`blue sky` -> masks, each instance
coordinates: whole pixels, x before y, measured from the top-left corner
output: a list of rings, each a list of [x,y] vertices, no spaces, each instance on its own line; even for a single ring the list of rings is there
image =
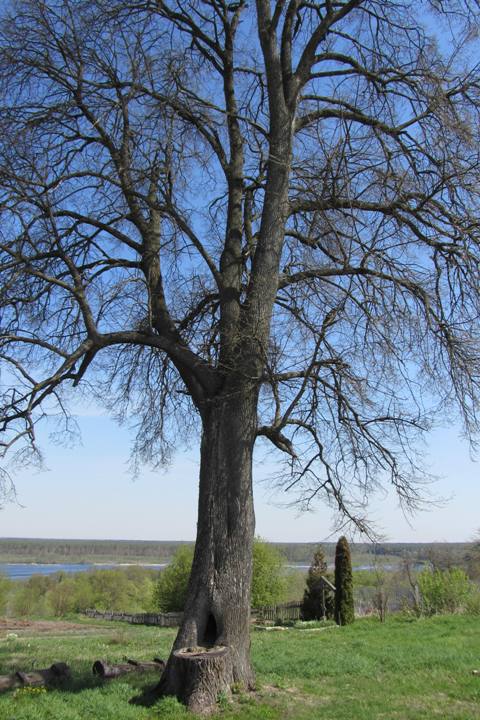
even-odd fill
[[[40,443],[44,448],[47,471],[40,473],[30,469],[22,470],[16,478],[19,505],[9,505],[0,512],[0,536],[64,537],[146,539],[193,539],[195,535],[197,495],[198,451],[194,446],[189,452],[179,451],[168,471],[153,472],[146,470],[134,481],[128,471],[128,454],[130,439],[127,432],[97,413],[83,412],[80,421],[84,443],[72,449],[53,445],[40,433]],[[462,541],[471,539],[479,527],[480,488],[478,466],[470,462],[468,446],[458,440],[458,430],[435,431],[428,448],[430,471],[443,477],[431,492],[448,500],[443,507],[432,507],[431,511],[418,514],[407,522],[393,496],[372,497],[370,515],[387,539],[394,541]],[[272,464],[257,462],[255,466],[255,488],[257,533],[270,540],[299,541],[314,541],[330,538],[333,518],[329,510],[320,504],[315,512],[301,514],[285,506],[289,498],[272,492],[265,481],[273,472]],[[204,206],[205,186],[193,182],[196,193],[190,191],[188,201],[192,206]],[[449,50],[449,34],[438,29],[439,42]]]
[[[19,504],[8,504],[0,513],[0,537],[42,537],[165,540],[194,539],[196,524],[198,454],[196,446],[187,451],[178,451],[171,466],[166,470],[143,470],[135,481],[128,469],[130,437],[127,430],[119,427],[105,415],[84,413],[79,419],[83,441],[71,449],[49,443],[45,430],[40,436],[48,470],[40,472],[29,468],[16,474],[16,485]],[[434,432],[428,447],[428,462],[432,472],[443,476],[429,492],[446,500],[444,507],[434,507],[428,512],[422,512],[406,521],[393,496],[377,496],[372,499],[370,515],[389,541],[470,541],[480,527],[478,509],[480,502],[479,464],[470,461],[468,445],[460,440],[458,430],[448,429]],[[287,505],[292,496],[273,492],[267,480],[274,470],[273,462],[259,459],[254,466],[257,534],[271,541],[305,542],[331,539],[333,516],[329,509],[319,503],[314,512],[302,513]]]

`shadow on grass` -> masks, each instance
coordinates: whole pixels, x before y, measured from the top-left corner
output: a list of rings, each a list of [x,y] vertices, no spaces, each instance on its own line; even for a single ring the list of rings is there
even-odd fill
[[[143,673],[138,675],[132,674],[124,675],[117,678],[106,679],[91,675],[86,675],[65,683],[61,689],[67,692],[80,692],[86,689],[102,687],[116,684],[120,680],[129,685],[132,690],[132,696],[128,704],[149,708],[153,706],[160,699],[161,695],[158,689],[159,681],[159,675],[152,673]]]
[[[91,672],[85,671],[84,672],[74,673],[71,678],[68,679],[50,686],[51,688],[61,692],[70,693],[78,693],[87,690],[99,688],[105,685],[106,681],[94,675]]]
[[[139,687],[140,692],[129,700],[129,704],[149,708],[153,706],[160,698],[161,694],[158,689],[158,677],[156,683],[149,682],[143,684],[143,687]]]
[[[158,684],[159,676],[153,673],[138,675],[131,674],[109,679],[102,678],[97,675],[93,675],[91,671],[86,670],[72,673],[71,678],[49,684],[48,689],[67,694],[75,694],[90,690],[111,686],[115,686],[119,682],[127,683],[131,688],[133,697],[131,702],[134,704],[144,704],[140,702],[136,702],[137,698],[151,699],[150,707],[159,697],[153,693]]]

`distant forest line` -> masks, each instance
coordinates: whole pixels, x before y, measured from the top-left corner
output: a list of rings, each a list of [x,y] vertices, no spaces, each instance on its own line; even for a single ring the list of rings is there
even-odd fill
[[[155,541],[40,539],[0,538],[0,562],[7,563],[23,562],[54,563],[139,563],[152,564],[169,562],[180,545],[192,544],[185,541]],[[462,560],[472,543],[352,543],[352,562],[357,565],[374,563],[376,557],[383,562],[399,560],[405,556],[418,561],[428,560],[434,555],[447,553],[452,560]],[[309,564],[316,548],[321,544],[329,563],[333,563],[336,542],[311,543],[270,543],[282,552],[288,563]]]

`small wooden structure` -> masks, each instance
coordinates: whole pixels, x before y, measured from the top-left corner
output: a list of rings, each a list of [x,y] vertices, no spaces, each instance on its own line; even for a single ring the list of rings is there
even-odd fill
[[[335,585],[329,581],[324,575],[320,576],[320,580],[325,588],[335,593],[336,589]]]
[[[262,607],[252,612],[254,619],[260,622],[293,621],[302,619],[302,601],[294,601],[292,602]],[[324,575],[317,578],[321,588],[322,600],[322,607],[326,608],[326,594],[331,593],[335,594],[335,587]]]
[[[321,586],[322,606],[325,613],[326,610],[326,593],[331,592],[335,597],[336,587],[326,577],[322,575],[319,580]],[[324,614],[324,619],[326,616]]]

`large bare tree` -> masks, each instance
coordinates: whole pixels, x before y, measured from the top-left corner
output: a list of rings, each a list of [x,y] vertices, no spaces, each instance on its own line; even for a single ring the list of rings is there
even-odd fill
[[[43,417],[60,412],[68,429],[67,401],[74,388],[102,399],[118,417],[137,417],[134,453],[141,461],[166,461],[175,438],[193,424],[202,430],[197,542],[185,616],[173,649],[214,646],[216,652],[189,659],[173,653],[159,687],[197,707],[233,683],[253,685],[249,651],[251,555],[253,533],[252,452],[259,435],[286,458],[284,481],[306,505],[321,496],[365,531],[364,503],[375,486],[392,484],[405,504],[415,506],[420,499],[415,443],[436,417],[459,410],[470,437],[478,430],[480,366],[479,82],[476,2],[465,0],[355,0],[226,2],[222,0],[17,0],[4,6],[0,40],[0,229],[2,402],[2,448],[26,461],[28,449],[36,455],[35,427]]]

